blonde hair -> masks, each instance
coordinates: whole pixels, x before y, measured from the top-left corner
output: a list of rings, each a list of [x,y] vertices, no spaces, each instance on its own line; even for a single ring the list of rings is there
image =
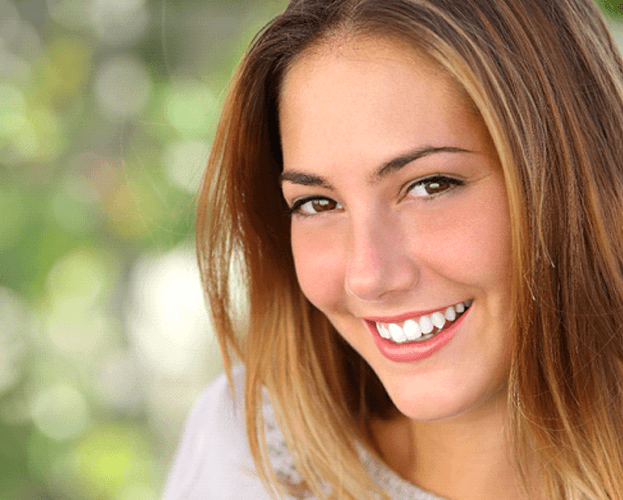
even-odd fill
[[[259,475],[274,492],[281,488],[267,457],[261,410],[262,387],[268,391],[279,424],[303,481],[299,486],[321,498],[363,499],[376,490],[360,462],[355,442],[370,444],[370,419],[387,416],[394,408],[378,378],[362,358],[343,341],[324,316],[307,301],[298,285],[289,242],[289,222],[278,182],[282,164],[277,116],[281,81],[293,59],[340,34],[387,38],[406,43],[450,74],[486,122],[503,167],[511,210],[513,246],[514,356],[508,389],[518,464],[528,457],[539,465],[538,471],[524,471],[525,486],[543,488],[548,499],[623,499],[623,345],[623,63],[600,12],[591,0],[292,0],[283,15],[272,21],[255,40],[240,65],[228,94],[201,189],[196,222],[197,251],[204,287],[228,373],[235,355],[246,365],[245,407],[248,438]],[[249,306],[247,331],[237,332],[238,313],[232,302],[231,289],[237,263],[241,269]]]

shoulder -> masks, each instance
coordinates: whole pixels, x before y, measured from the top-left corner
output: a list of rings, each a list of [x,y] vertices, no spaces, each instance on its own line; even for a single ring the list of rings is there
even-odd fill
[[[164,500],[181,500],[208,499],[223,500],[249,498],[261,500],[270,498],[256,474],[246,438],[244,423],[243,401],[244,369],[236,366],[233,371],[234,398],[224,374],[220,376],[204,390],[191,411],[170,471],[163,497]]]

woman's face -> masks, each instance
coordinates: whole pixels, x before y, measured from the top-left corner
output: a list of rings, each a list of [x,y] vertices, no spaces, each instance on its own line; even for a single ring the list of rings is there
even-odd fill
[[[308,300],[327,316],[340,334],[374,369],[397,407],[406,415],[416,420],[434,420],[454,416],[503,398],[510,362],[510,334],[511,238],[509,208],[502,170],[485,125],[466,105],[451,80],[414,52],[391,42],[352,40],[344,43],[324,46],[296,61],[286,74],[280,102],[280,127],[284,159],[282,187],[285,200],[293,210],[291,224],[292,248],[299,283]]]

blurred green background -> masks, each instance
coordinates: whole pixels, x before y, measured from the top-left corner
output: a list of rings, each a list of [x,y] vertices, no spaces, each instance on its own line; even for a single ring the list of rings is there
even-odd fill
[[[189,407],[207,382],[221,370],[219,354],[206,315],[193,252],[194,194],[206,161],[224,93],[234,67],[255,31],[282,8],[285,1],[131,0],[0,0],[0,500],[52,499],[145,500],[158,498]]]
[[[141,500],[158,499],[187,413],[202,388],[221,370],[219,355],[206,315],[193,252],[194,196],[209,150],[224,93],[234,67],[254,33],[286,4],[285,0],[0,0],[0,500],[61,499]],[[616,37],[623,46],[620,2],[604,0],[600,5],[609,17]]]

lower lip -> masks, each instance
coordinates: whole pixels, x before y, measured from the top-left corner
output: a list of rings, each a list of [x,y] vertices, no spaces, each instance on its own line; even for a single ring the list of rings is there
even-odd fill
[[[403,363],[412,362],[424,359],[431,356],[447,344],[453,337],[462,323],[465,317],[471,309],[470,307],[454,322],[448,327],[441,330],[438,334],[427,340],[419,342],[413,341],[399,344],[387,339],[382,338],[379,333],[374,322],[366,321],[366,323],[380,352],[391,361]]]

